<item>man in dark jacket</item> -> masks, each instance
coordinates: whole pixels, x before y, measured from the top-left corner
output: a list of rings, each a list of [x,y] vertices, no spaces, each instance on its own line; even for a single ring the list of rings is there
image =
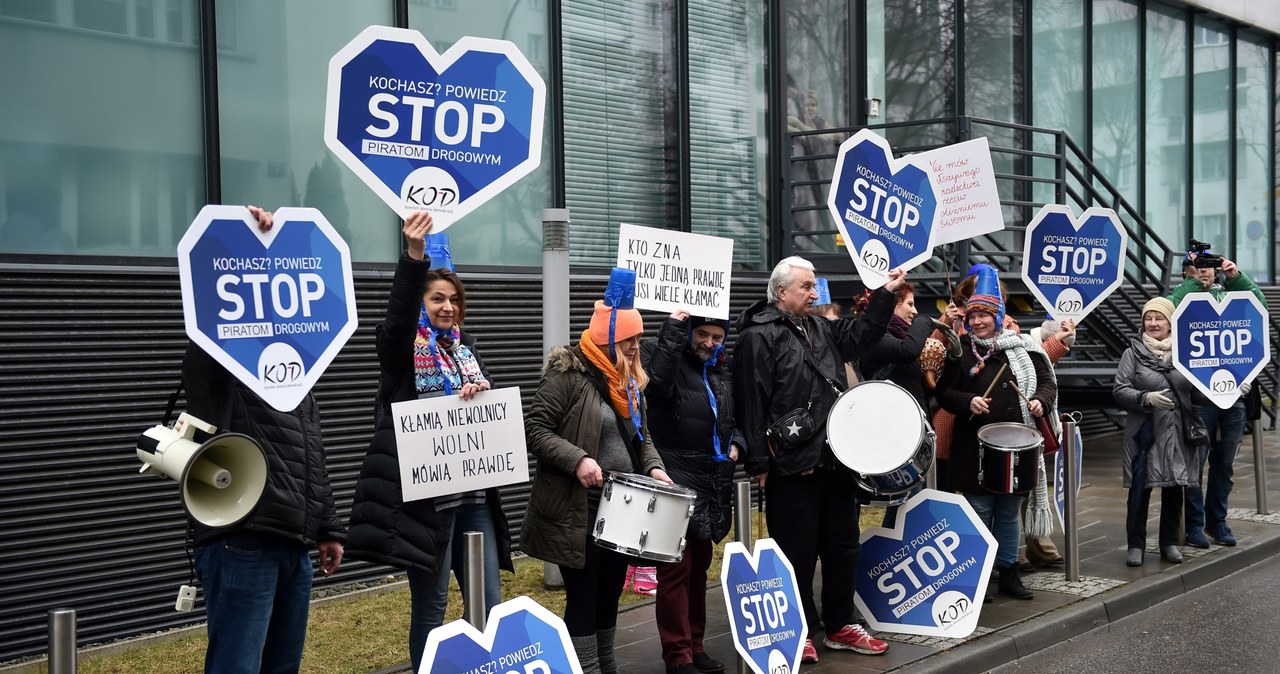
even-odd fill
[[[768,493],[767,519],[770,533],[794,567],[810,630],[816,630],[820,618],[811,593],[816,564],[821,557],[823,570],[821,618],[827,632],[824,643],[829,648],[881,655],[888,645],[870,636],[855,620],[853,599],[859,554],[859,538],[857,492],[852,472],[837,461],[826,443],[826,421],[829,410],[847,386],[842,363],[856,359],[881,338],[893,312],[896,291],[906,276],[901,270],[890,271],[888,284],[874,293],[864,316],[830,321],[808,315],[817,296],[813,265],[799,256],[782,260],[771,273],[766,299],[750,306],[739,320],[740,336],[734,361],[735,419],[747,443],[746,469]],[[806,641],[801,662],[818,662],[811,638]]]
[[[213,529],[194,525],[195,566],[205,599],[209,642],[205,660],[205,673],[297,672],[300,667],[309,609],[313,573],[309,550],[318,548],[320,571],[327,576],[336,571],[341,563],[345,530],[337,514],[325,462],[318,407],[310,393],[293,412],[279,412],[246,387],[194,343],[188,347],[182,370],[188,413],[218,427],[218,431],[242,433],[257,442],[265,451],[268,463],[268,480],[258,504],[247,518],[231,527]],[[250,207],[264,232],[272,227],[271,213]]]
[[[645,341],[641,348],[642,363],[650,378],[645,394],[652,417],[665,422],[651,425],[653,441],[673,482],[696,491],[697,499],[686,537],[687,545],[681,562],[657,565],[656,620],[667,670],[671,674],[724,671],[725,666],[705,653],[703,643],[706,620],[705,588],[714,544],[725,537],[731,525],[732,476],[743,440],[734,430],[732,379],[723,344],[729,321],[692,316],[679,310],[663,323],[656,337]]]

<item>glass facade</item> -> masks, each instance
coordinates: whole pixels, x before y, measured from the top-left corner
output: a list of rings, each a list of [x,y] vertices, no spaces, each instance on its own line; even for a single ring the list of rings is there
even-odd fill
[[[101,256],[173,256],[177,242],[205,200],[201,114],[200,66],[196,0],[172,0],[146,5],[81,1],[0,3],[0,111],[0,253],[71,254]]]
[[[0,254],[167,258],[210,189],[221,202],[319,207],[350,243],[356,261],[387,262],[402,248],[396,218],[322,143],[327,58],[366,26],[404,20],[442,51],[463,35],[511,40],[549,83],[542,166],[450,230],[455,259],[465,265],[529,267],[540,264],[541,208],[563,205],[572,210],[571,253],[574,263],[605,267],[614,261],[617,226],[624,222],[734,238],[737,268],[765,269],[778,254],[840,252],[825,205],[833,153],[852,127],[881,124],[892,145],[908,152],[958,140],[957,116],[996,121],[969,131],[990,140],[997,173],[1036,177],[1040,182],[1001,182],[1007,224],[1023,225],[1036,203],[1056,201],[1057,161],[1045,156],[1056,153],[1055,136],[1001,126],[1019,123],[1066,133],[1097,173],[1063,179],[1077,197],[1108,182],[1146,223],[1146,236],[1181,251],[1189,235],[1207,241],[1261,280],[1273,278],[1277,244],[1276,35],[1172,0],[863,0],[732,0],[470,0],[57,0],[0,0],[0,90],[18,93],[0,99]],[[216,63],[204,64],[201,11],[216,18]],[[211,64],[217,71],[218,100],[205,102],[201,76]],[[206,156],[205,133],[216,123],[218,156]],[[1013,234],[989,239],[1006,248],[1018,246]]]

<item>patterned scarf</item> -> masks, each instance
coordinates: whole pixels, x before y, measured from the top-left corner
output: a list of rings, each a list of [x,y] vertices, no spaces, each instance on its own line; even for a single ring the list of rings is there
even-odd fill
[[[1048,358],[1037,341],[1028,335],[1015,334],[1009,331],[1003,331],[991,339],[980,339],[970,334],[975,355],[979,354],[976,347],[983,346],[987,353],[980,358],[979,364],[970,374],[976,375],[986,358],[997,350],[1004,352],[1017,386],[1023,395],[1018,397],[1024,423],[1034,426],[1034,420],[1027,406],[1027,400],[1033,396],[1038,386],[1034,364],[1031,358],[1031,353],[1036,353],[1048,363]],[[1056,381],[1052,367],[1048,368],[1050,380]],[[1046,409],[1045,414],[1050,416],[1052,426],[1057,427],[1052,422],[1053,411]],[[1053,406],[1056,409],[1056,400]]]
[[[579,348],[596,367],[606,377],[611,405],[616,413],[622,417],[631,419],[633,406],[638,412],[640,406],[639,391],[633,379],[624,387],[616,365],[610,362],[605,354],[590,340],[590,330],[585,330],[582,335],[579,342]]]
[[[415,389],[418,394],[435,391],[443,391],[445,395],[451,395],[467,383],[482,385],[488,384],[473,353],[461,340],[459,329],[441,330],[432,327],[419,325],[414,344]]]
[[[1161,362],[1168,361],[1171,357],[1172,339],[1168,337],[1162,340],[1157,340],[1144,332],[1142,335],[1142,340],[1152,354],[1158,358]]]

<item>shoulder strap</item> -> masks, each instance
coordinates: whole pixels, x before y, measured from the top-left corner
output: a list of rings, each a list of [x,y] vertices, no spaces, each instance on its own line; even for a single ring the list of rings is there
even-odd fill
[[[799,329],[784,318],[782,321],[788,330],[800,341],[804,358],[807,364],[830,386],[834,393],[838,396],[843,393],[843,389],[831,378],[824,373],[813,359],[809,350],[806,346],[806,341],[802,334],[800,334]]]

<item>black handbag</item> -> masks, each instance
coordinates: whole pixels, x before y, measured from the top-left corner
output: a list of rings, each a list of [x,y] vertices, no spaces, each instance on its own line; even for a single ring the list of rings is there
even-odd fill
[[[785,414],[767,427],[766,433],[771,443],[774,447],[788,450],[801,445],[810,440],[818,429],[810,412],[812,400],[809,405],[804,408],[797,408]]]

